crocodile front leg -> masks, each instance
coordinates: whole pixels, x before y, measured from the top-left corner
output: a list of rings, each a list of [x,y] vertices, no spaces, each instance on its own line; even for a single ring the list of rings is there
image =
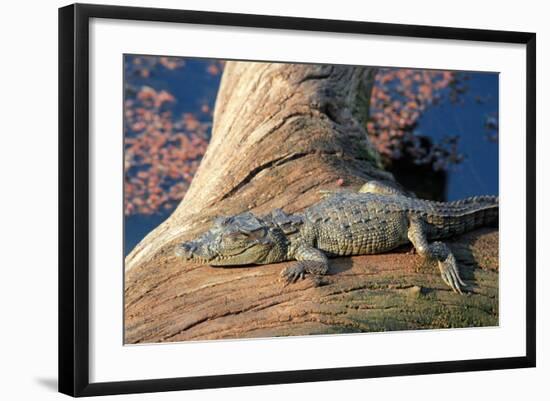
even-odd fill
[[[323,275],[327,273],[329,268],[328,259],[323,252],[309,245],[300,245],[295,251],[293,256],[298,262],[282,270],[281,275],[286,284],[292,283],[296,282],[299,278],[304,278],[306,273],[318,275]]]
[[[455,257],[449,248],[445,243],[438,241],[429,244],[426,237],[426,232],[425,223],[416,216],[411,216],[409,220],[408,238],[412,243],[419,254],[425,257],[437,260],[441,275],[445,283],[452,288],[454,292],[462,293],[461,286],[467,286],[460,277]]]

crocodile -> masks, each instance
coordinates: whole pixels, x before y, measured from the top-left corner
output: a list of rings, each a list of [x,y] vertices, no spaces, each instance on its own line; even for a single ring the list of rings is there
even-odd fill
[[[248,211],[234,216],[216,218],[211,228],[196,239],[176,245],[175,252],[182,260],[218,266],[261,265],[293,260],[297,262],[282,270],[281,275],[285,285],[304,278],[308,275],[326,275],[329,270],[329,258],[355,255],[376,254],[390,251],[410,242],[418,254],[437,262],[443,280],[454,292],[461,293],[467,286],[461,278],[456,260],[448,245],[441,240],[484,226],[498,224],[498,196],[477,196],[451,202],[439,202],[421,199],[394,186],[372,180],[364,185],[359,192],[341,192],[331,193],[301,213],[289,214],[278,208],[265,215],[257,216]]]

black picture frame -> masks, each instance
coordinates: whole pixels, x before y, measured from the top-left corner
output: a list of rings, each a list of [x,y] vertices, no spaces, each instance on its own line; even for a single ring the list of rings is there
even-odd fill
[[[535,202],[536,34],[532,33],[333,20],[162,9],[96,5],[74,4],[59,9],[59,337],[59,391],[72,396],[86,396],[242,386],[410,375],[534,367],[536,362],[535,313],[535,243],[536,206]],[[89,104],[89,23],[91,18],[169,22],[211,25],[395,36],[524,44],[526,48],[526,146],[527,154],[526,267],[526,355],[519,357],[466,360],[406,364],[238,374],[95,383],[89,382],[89,222],[89,122],[88,118]]]

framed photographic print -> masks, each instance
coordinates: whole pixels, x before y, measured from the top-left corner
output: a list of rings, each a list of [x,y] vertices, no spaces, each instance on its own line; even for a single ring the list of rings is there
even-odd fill
[[[77,4],[59,9],[59,187],[59,390],[65,394],[83,396],[529,367],[535,366],[535,33],[529,33],[207,12]]]

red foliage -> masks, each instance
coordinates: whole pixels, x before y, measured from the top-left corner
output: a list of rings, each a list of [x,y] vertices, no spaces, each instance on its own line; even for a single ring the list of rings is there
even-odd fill
[[[181,68],[185,65],[185,60],[177,57],[172,57],[142,56],[129,56],[128,59],[132,62],[125,64],[126,73],[144,78],[150,77],[152,71],[160,67],[161,66],[169,70],[173,70]]]
[[[222,71],[225,63],[223,60],[211,60],[207,68],[207,72],[211,75],[217,75],[221,74]]]
[[[390,160],[400,159],[405,153],[419,164],[430,163],[435,170],[444,169],[451,164],[460,162],[463,157],[458,151],[457,143],[458,137],[449,137],[439,144],[434,144],[428,149],[422,146],[414,131],[423,112],[428,107],[438,102],[442,95],[443,90],[449,88],[451,98],[456,100],[457,96],[453,91],[453,85],[456,81],[456,74],[450,71],[421,70],[405,69],[381,69],[377,75],[371,98],[371,109],[370,118],[367,124],[367,129],[371,142],[382,156]]]
[[[207,121],[201,121],[194,114],[185,113],[181,116],[174,117],[169,106],[178,100],[170,93],[164,90],[158,91],[149,86],[142,86],[133,91],[127,80],[127,93],[124,110],[125,124],[125,214],[151,214],[164,209],[172,209],[183,197],[199,164],[208,144],[208,133],[211,123],[209,115]],[[143,66],[149,75],[154,68],[161,66],[169,69],[182,68],[184,64],[180,60],[163,57],[158,58],[153,62],[150,57],[142,58],[137,56],[134,60],[134,65]],[[138,77],[146,76],[140,69],[136,69]]]

